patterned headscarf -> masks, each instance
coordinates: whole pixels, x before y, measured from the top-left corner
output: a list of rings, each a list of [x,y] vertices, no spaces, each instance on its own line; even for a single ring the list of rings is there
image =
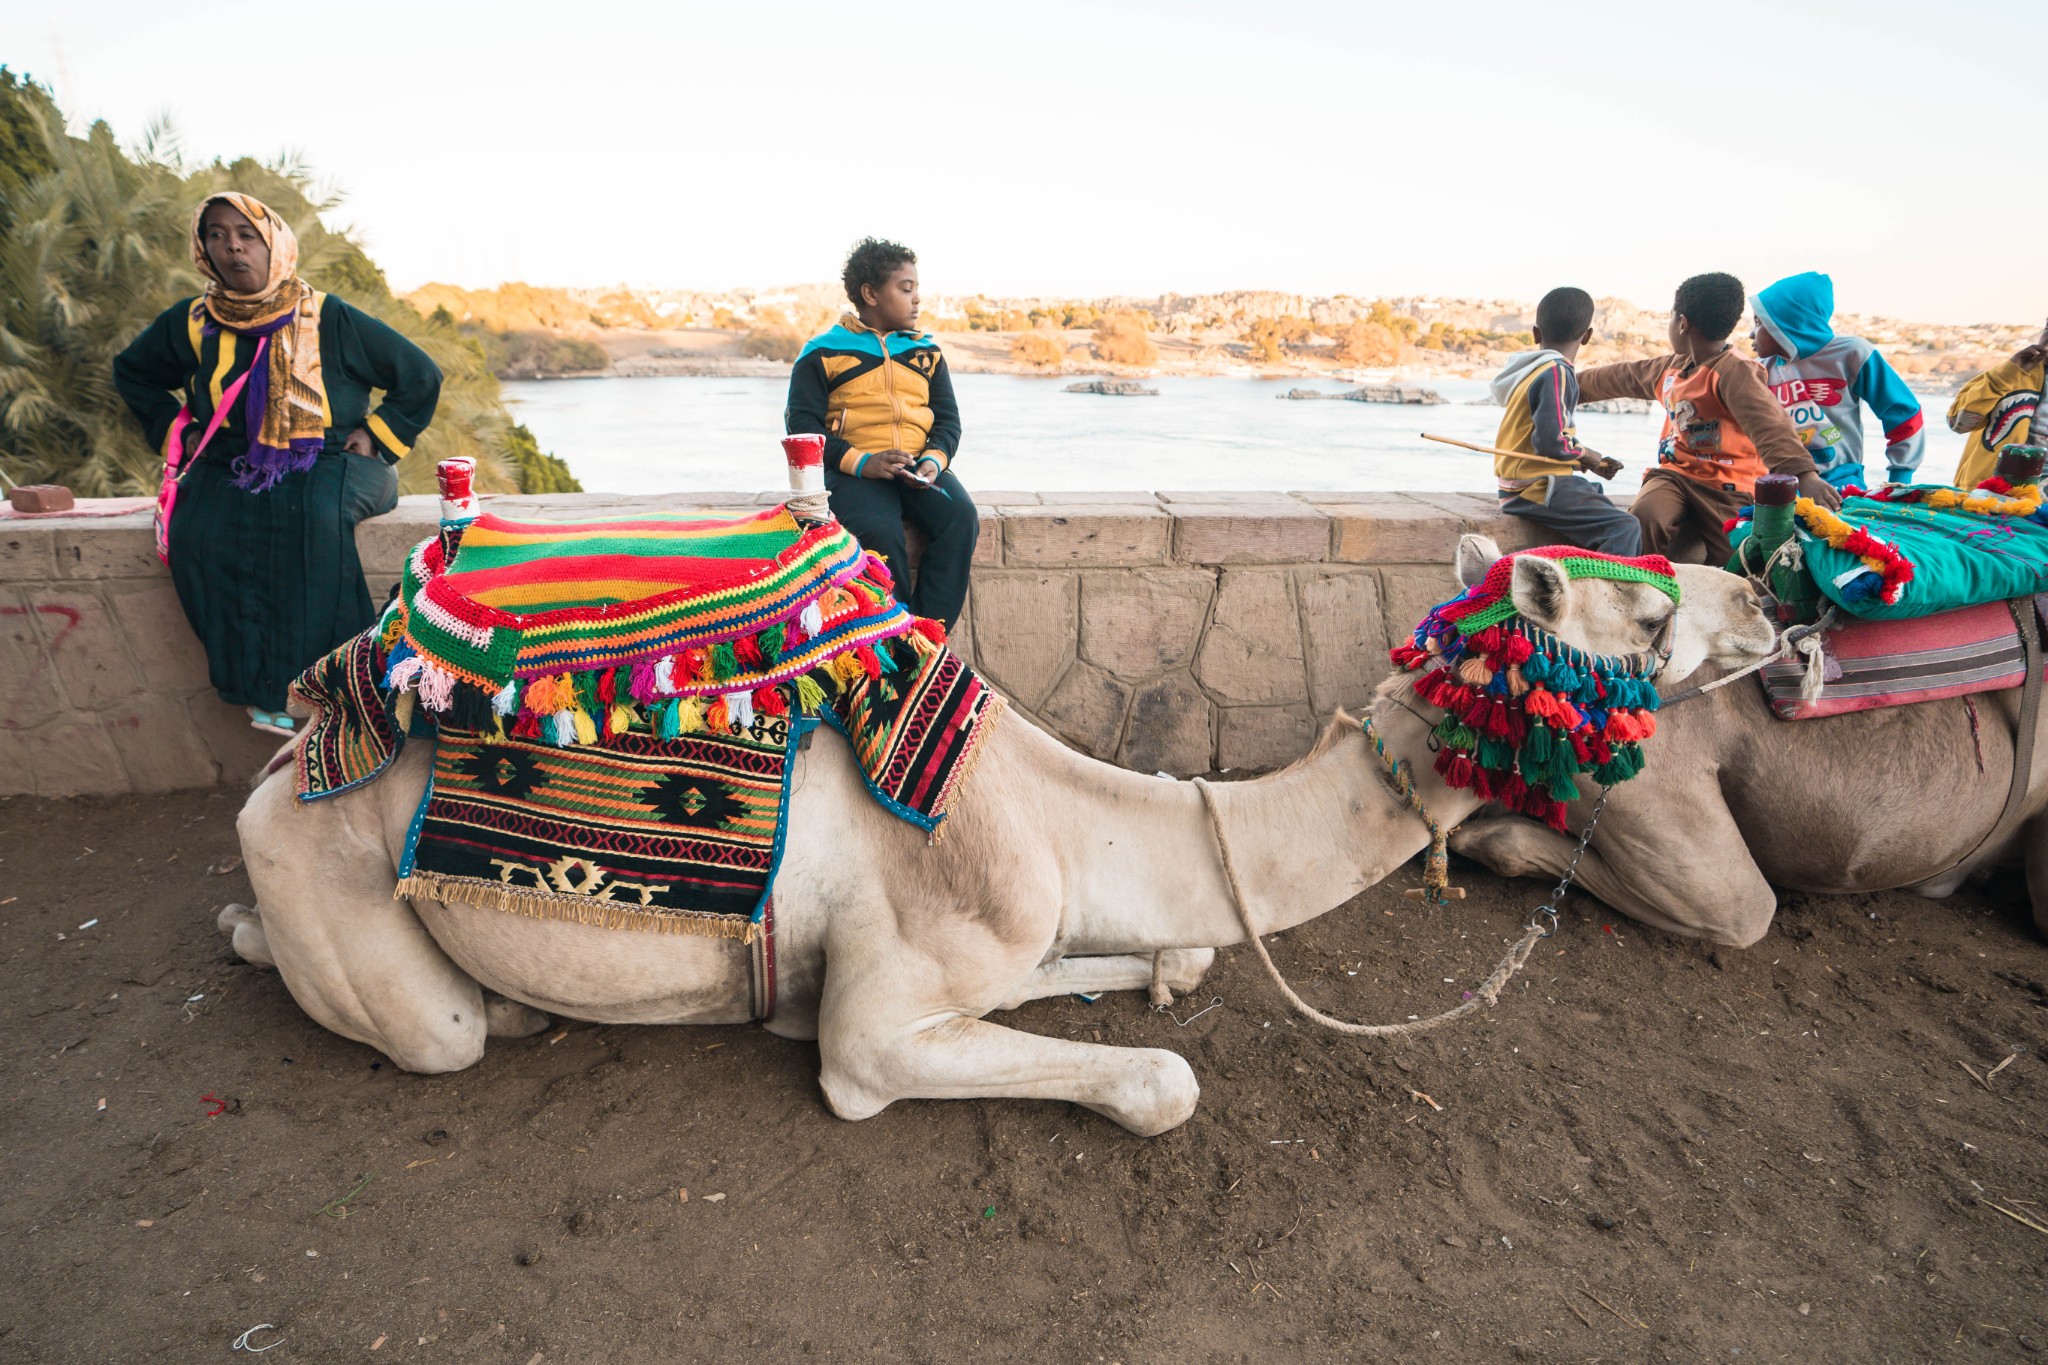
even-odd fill
[[[267,340],[267,362],[253,370],[245,387],[245,428],[249,435],[248,453],[236,462],[235,483],[249,491],[264,492],[288,474],[310,468],[324,447],[324,388],[318,332],[319,309],[316,291],[297,275],[298,243],[289,225],[268,206],[251,196],[231,191],[210,195],[194,212],[191,234],[192,255],[209,284],[192,309],[210,334],[223,328],[238,335]],[[254,226],[269,248],[269,274],[260,293],[231,293],[207,256],[201,225],[208,206],[222,202],[242,213]]]

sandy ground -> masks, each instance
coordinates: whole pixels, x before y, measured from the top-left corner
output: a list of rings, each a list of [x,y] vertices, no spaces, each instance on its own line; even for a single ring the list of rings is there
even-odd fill
[[[1205,1085],[1200,1111],[1182,1130],[1145,1141],[1070,1105],[1012,1102],[906,1102],[860,1125],[832,1118],[818,1098],[815,1049],[747,1028],[685,1030],[568,1025],[524,1041],[497,1040],[472,1072],[412,1077],[309,1023],[274,976],[240,963],[211,927],[216,909],[250,893],[233,860],[237,791],[154,798],[0,802],[0,915],[8,972],[0,1361],[227,1361],[246,1328],[270,1360],[683,1361],[737,1356],[912,1361],[1896,1361],[2026,1359],[2048,1347],[2048,1237],[1993,1206],[2048,1224],[2048,958],[2011,881],[1933,904],[1903,895],[1794,899],[1758,948],[1723,952],[1648,932],[1575,899],[1562,934],[1494,1014],[1408,1046],[1363,1045],[1289,1018],[1242,950],[1229,952],[1178,1022],[1130,997],[1040,1002],[1011,1018],[1032,1031],[1181,1050]],[[1475,899],[1434,915],[1401,899],[1393,882],[1275,943],[1275,955],[1313,1000],[1358,1018],[1435,1010],[1484,972],[1541,889],[1459,869]]]

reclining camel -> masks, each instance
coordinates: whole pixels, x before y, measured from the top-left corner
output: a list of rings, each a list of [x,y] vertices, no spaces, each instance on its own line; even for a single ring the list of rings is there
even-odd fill
[[[1757,685],[1747,680],[1662,710],[1649,764],[1637,779],[1615,788],[1578,870],[1578,885],[1624,915],[1654,927],[1745,948],[1763,937],[1776,913],[1776,887],[1831,895],[1909,888],[1934,898],[1950,895],[1974,871],[2016,861],[2024,863],[2035,924],[2048,936],[2048,746],[2036,739],[2021,816],[2011,836],[1984,848],[2008,798],[2020,689],[1789,723],[1776,719]],[[1527,819],[1490,815],[1466,823],[1449,845],[1503,876],[1557,879],[1570,861],[1578,842]],[[1478,562],[1499,552],[1479,537],[1460,549]],[[1581,828],[1590,807],[1583,799],[1570,816],[1573,829]]]
[[[1220,947],[1246,940],[1201,793],[1191,784],[1136,774],[1077,755],[1013,714],[986,740],[976,777],[936,846],[871,801],[847,745],[828,732],[797,760],[786,852],[775,889],[779,1001],[769,1031],[819,1041],[823,1094],[840,1117],[862,1119],[905,1097],[1030,1097],[1080,1102],[1143,1136],[1171,1129],[1192,1115],[1199,1089],[1188,1063],[1170,1051],[1089,1044],[1013,1031],[981,1017],[1047,995],[1143,987],[1162,949],[1168,984],[1187,990]],[[488,1034],[523,1036],[545,1026],[544,1012],[605,1023],[734,1023],[747,1018],[748,951],[723,939],[624,932],[458,904],[395,899],[396,869],[425,780],[430,745],[414,743],[377,782],[317,804],[298,803],[290,771],[271,774],[242,809],[238,830],[261,912],[235,907],[221,918],[244,959],[276,967],[297,1002],[319,1023],[422,1073],[458,1070],[478,1061]],[[1427,845],[1426,827],[1395,795],[1369,745],[1341,718],[1302,762],[1264,779],[1210,789],[1259,932],[1278,932],[1323,914],[1389,874]],[[1683,608],[1644,583],[1570,579],[1550,561],[1518,558],[1512,596],[1525,618],[1589,652],[1627,655],[1668,643],[1667,685],[1709,660],[1734,665],[1767,653],[1773,634],[1744,581],[1711,568],[1680,567]],[[1445,789],[1426,762],[1423,722],[1383,693],[1373,712],[1390,745],[1415,754],[1424,798],[1446,827],[1474,813],[1478,798]]]

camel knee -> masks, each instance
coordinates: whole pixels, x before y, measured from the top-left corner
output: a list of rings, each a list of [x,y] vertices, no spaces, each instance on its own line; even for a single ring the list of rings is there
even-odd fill
[[[1753,946],[1765,936],[1775,916],[1775,900],[1767,904],[1742,910],[1728,920],[1702,928],[1698,935],[1707,941],[1718,945],[1745,949]]]
[[[400,1069],[418,1074],[443,1074],[467,1069],[481,1060],[485,1047],[487,1028],[483,1011],[466,1013],[463,1021],[431,1033],[425,1031],[371,1041],[371,1046],[382,1052]]]
[[[836,1116],[849,1121],[860,1121],[880,1113],[897,1097],[858,1074],[858,1070],[836,1064],[827,1058],[821,1066],[819,1078],[821,1089],[827,1106]]]
[[[1191,1066],[1178,1054],[1160,1049],[1134,1049],[1127,1054],[1130,1071],[1115,1102],[1090,1106],[1135,1134],[1148,1137],[1167,1132],[1191,1118],[1199,1102],[1200,1086]]]

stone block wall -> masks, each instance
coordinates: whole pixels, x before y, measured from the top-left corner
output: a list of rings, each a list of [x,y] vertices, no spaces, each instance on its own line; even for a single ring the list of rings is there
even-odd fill
[[[1454,588],[1450,563],[1458,533],[1483,530],[1510,548],[1529,543],[1524,523],[1499,516],[1491,498],[1472,494],[1205,492],[1013,493],[976,492],[983,527],[972,592],[954,644],[1031,718],[1082,751],[1135,769],[1178,774],[1281,764],[1300,756],[1335,706],[1359,704],[1388,670],[1386,647]],[[0,794],[60,795],[163,791],[248,779],[276,745],[210,691],[205,663],[153,548],[147,513],[116,517],[0,520]],[[771,494],[692,494],[629,498],[588,495],[491,498],[491,510],[544,517],[598,515],[654,506],[732,513],[776,500]],[[407,549],[436,529],[435,499],[420,497],[359,528],[358,542],[375,598],[395,583]]]

